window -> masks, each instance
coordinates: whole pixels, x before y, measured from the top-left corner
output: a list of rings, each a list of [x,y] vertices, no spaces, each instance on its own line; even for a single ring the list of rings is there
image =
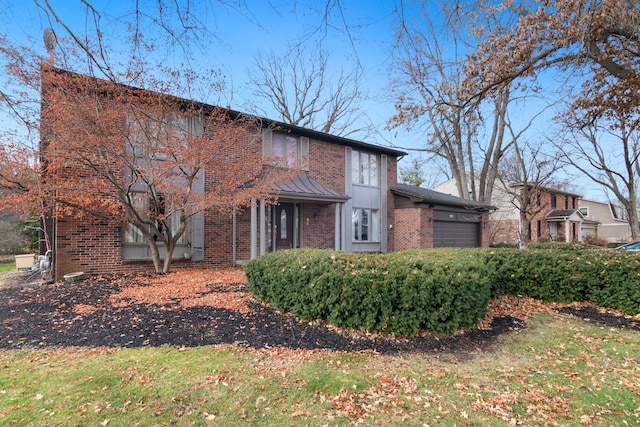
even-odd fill
[[[179,145],[187,144],[188,139],[188,135],[197,135],[202,133],[202,126],[200,120],[195,117],[178,116],[171,114],[161,115],[154,117],[137,117],[131,114],[128,118],[128,124],[130,129],[130,133],[128,141],[130,149],[135,157],[145,160],[166,160],[174,148]]]
[[[537,220],[537,237],[539,240],[542,236],[542,227],[541,220]]]
[[[588,208],[589,207],[583,207],[579,208],[580,213],[586,218],[588,218],[589,213]]]
[[[277,133],[273,133],[272,138],[272,155],[277,161],[280,166],[287,167],[298,165],[298,138],[293,136]]]
[[[164,215],[167,207],[167,201],[161,196],[159,197],[157,209],[155,209],[153,199],[146,193],[134,193],[131,195],[132,203],[132,207],[141,214],[148,213],[148,217],[151,218]],[[133,224],[125,223],[124,244],[146,244],[146,241],[141,230]],[[170,217],[165,219],[165,223],[173,233],[179,228],[180,222],[180,211],[173,211]],[[178,243],[186,243],[186,232],[178,239]],[[161,232],[164,232],[162,223],[157,225]]]
[[[353,242],[375,242],[379,241],[379,214],[378,210],[357,208],[352,210]]]
[[[378,156],[374,154],[365,153],[354,150],[352,152],[352,183],[356,185],[360,185],[374,187],[378,187],[379,183]]]
[[[557,206],[557,199],[556,194],[551,193],[551,208],[556,208]]]
[[[281,212],[280,225],[280,239],[284,240],[287,239],[287,213],[285,209],[284,208]]]

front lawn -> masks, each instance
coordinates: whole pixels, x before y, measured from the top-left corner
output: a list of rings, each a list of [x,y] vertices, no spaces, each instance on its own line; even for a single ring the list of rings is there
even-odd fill
[[[11,264],[0,264],[0,273],[8,271],[15,270],[16,268],[16,267],[15,263]]]
[[[371,352],[348,353],[325,350],[294,350],[283,348],[250,349],[241,345],[227,345],[186,348],[167,346],[134,349],[74,347],[0,350],[0,425],[218,425],[231,426],[258,425],[319,426],[350,425],[541,426],[554,425],[583,426],[640,425],[640,332],[603,327],[561,314],[537,314],[530,321],[527,329],[504,336],[492,350],[466,354],[462,359],[451,353],[382,355]]]

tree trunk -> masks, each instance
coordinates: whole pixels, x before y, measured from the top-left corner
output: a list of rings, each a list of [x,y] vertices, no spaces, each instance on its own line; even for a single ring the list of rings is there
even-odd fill
[[[160,256],[159,249],[157,243],[153,238],[153,236],[149,237],[146,237],[151,251],[152,259],[156,273],[159,274],[163,273],[163,264]]]
[[[521,228],[519,231],[520,240],[519,244],[519,248],[526,251],[529,247],[529,232],[531,224],[530,220],[527,216],[525,212],[521,211],[520,220],[521,224]]]
[[[629,206],[627,207],[628,217],[628,222],[630,227],[631,237],[633,241],[637,240],[638,236],[640,233],[640,222],[637,211],[636,206],[636,201],[634,196],[632,196],[629,201]]]

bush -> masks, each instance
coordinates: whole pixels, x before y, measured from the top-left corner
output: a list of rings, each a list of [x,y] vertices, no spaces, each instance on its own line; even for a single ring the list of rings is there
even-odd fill
[[[337,326],[364,330],[398,336],[413,336],[421,330],[450,334],[461,328],[477,324],[486,314],[490,292],[489,273],[481,251],[444,250],[410,251],[386,254],[353,254],[324,250],[305,250],[273,252],[250,262],[245,269],[251,291],[259,298],[280,310],[291,312],[305,320],[325,320]]]
[[[585,239],[585,244],[593,246],[597,246],[606,248],[608,245],[608,243],[606,239],[600,238],[593,235],[586,235],[584,241]]]
[[[574,247],[564,247],[565,250],[552,251],[531,249],[527,251],[517,250],[495,250],[487,251],[487,262],[492,272],[492,295],[497,296],[505,294],[524,295],[550,302],[592,301],[599,306],[618,310],[626,314],[635,315],[640,313],[640,258],[637,254],[620,251],[612,251]]]
[[[245,270],[251,291],[261,300],[282,311],[290,312],[305,320],[324,320],[338,326],[398,336],[413,336],[421,330],[449,334],[461,328],[475,325],[486,314],[489,298],[506,294],[523,295],[550,302],[592,301],[598,305],[632,315],[640,314],[640,256],[636,253],[595,249],[582,245],[556,244],[552,251],[549,244],[528,250],[510,249],[437,249],[408,251],[384,254],[350,254],[336,251],[299,249],[268,254],[247,264]]]

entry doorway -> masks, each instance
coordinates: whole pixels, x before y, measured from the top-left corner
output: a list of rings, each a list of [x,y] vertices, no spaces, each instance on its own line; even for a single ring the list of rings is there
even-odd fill
[[[299,205],[291,203],[281,203],[269,209],[269,228],[270,232],[269,249],[271,251],[295,248],[300,247],[299,242],[300,236]]]

